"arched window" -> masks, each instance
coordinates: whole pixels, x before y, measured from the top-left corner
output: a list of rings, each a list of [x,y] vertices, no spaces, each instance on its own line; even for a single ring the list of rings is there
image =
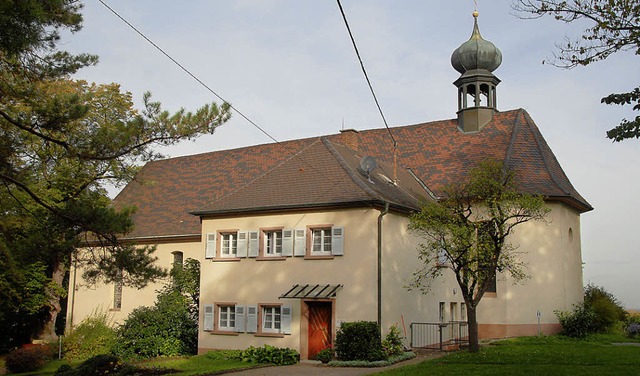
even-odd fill
[[[171,253],[173,254],[173,261],[172,266],[175,270],[177,268],[182,269],[183,265],[183,252],[181,251],[175,251]]]

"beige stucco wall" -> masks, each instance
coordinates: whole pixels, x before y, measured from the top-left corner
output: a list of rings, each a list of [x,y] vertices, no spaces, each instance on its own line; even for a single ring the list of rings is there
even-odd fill
[[[338,227],[344,227],[344,255],[327,260],[312,260],[301,257],[289,257],[280,261],[263,261],[251,258],[244,258],[239,261],[206,261],[202,263],[200,308],[202,324],[203,305],[221,302],[231,302],[240,305],[255,305],[265,303],[282,303],[293,307],[293,317],[290,335],[280,338],[259,337],[247,332],[234,336],[207,333],[200,326],[199,345],[200,352],[209,349],[241,349],[251,345],[259,346],[266,343],[276,346],[293,348],[300,351],[301,323],[300,319],[301,301],[297,299],[277,299],[295,284],[340,284],[344,286],[337,294],[334,316],[334,321],[377,320],[377,276],[376,272],[377,216],[379,212],[374,209],[354,209],[339,211],[267,215],[236,218],[203,220],[203,235],[225,229],[254,230],[267,227],[304,228],[309,225],[328,224]]]
[[[567,310],[582,299],[582,264],[580,242],[580,217],[576,211],[563,204],[549,203],[551,210],[546,222],[531,222],[519,225],[511,238],[511,243],[519,246],[520,257],[528,266],[529,279],[515,285],[511,279],[504,275],[498,275],[497,293],[485,295],[478,309],[478,320],[483,337],[524,335],[537,333],[537,311],[541,313],[541,329],[545,332],[557,331],[559,325],[554,310]],[[432,289],[424,296],[418,291],[410,292],[403,288],[411,282],[412,273],[418,270],[420,262],[417,258],[417,244],[421,241],[408,231],[406,219],[397,216],[384,218],[383,299],[383,331],[396,322],[402,327],[402,318],[408,335],[410,322],[439,322],[439,302],[445,302],[445,321],[460,319],[460,307],[463,300],[452,271],[447,270],[444,277],[432,281]],[[455,303],[455,313],[451,313],[451,303]]]
[[[515,326],[512,331],[505,331],[507,336],[520,335],[523,328],[514,325],[534,325],[528,329],[537,332],[537,312],[540,311],[540,323],[551,331],[559,329],[554,310],[570,310],[572,305],[582,300],[583,290],[580,227],[580,217],[576,211],[563,204],[550,203],[551,211],[547,217],[547,223],[539,222],[530,222],[517,227],[512,237],[511,243],[519,246],[517,252],[522,252],[521,258],[527,265],[528,274],[530,278],[518,284],[514,284],[512,279],[506,275],[498,276],[497,297],[483,300],[479,308],[479,322],[486,325],[508,323]],[[486,327],[488,334],[492,331],[490,327]]]
[[[381,210],[365,208],[319,212],[296,213],[202,220],[202,240],[209,233],[224,230],[254,231],[264,227],[303,228],[310,225],[328,224],[344,228],[344,255],[322,260],[312,260],[301,257],[289,257],[280,261],[262,261],[252,258],[244,258],[239,261],[218,261],[204,260],[205,242],[173,243],[158,244],[156,253],[160,265],[170,268],[173,258],[172,251],[183,251],[184,259],[193,258],[201,262],[201,284],[199,350],[216,349],[242,349],[251,345],[260,346],[266,343],[276,346],[293,348],[305,354],[305,318],[301,318],[302,302],[296,299],[277,299],[295,284],[340,284],[344,286],[337,294],[333,311],[334,329],[341,321],[377,320],[377,221]],[[520,245],[519,250],[529,266],[530,279],[516,286],[504,275],[498,276],[497,294],[483,298],[478,311],[481,334],[486,337],[533,334],[537,332],[537,310],[541,312],[542,329],[548,332],[558,328],[554,310],[567,310],[582,298],[582,264],[580,248],[580,214],[563,204],[551,203],[547,223],[533,222],[518,226],[511,242]],[[420,240],[407,230],[407,217],[390,212],[383,217],[382,278],[382,330],[386,333],[391,325],[397,324],[409,342],[411,322],[437,322],[439,318],[439,302],[445,302],[446,321],[460,319],[460,307],[463,299],[451,271],[447,277],[434,280],[429,294],[407,290],[412,275],[419,267],[417,248]],[[202,329],[204,305],[221,302],[248,305],[280,303],[293,307],[291,333],[281,338],[259,337],[249,333],[234,335],[211,334]],[[76,324],[96,310],[109,310],[113,305],[113,284],[90,287],[82,285],[79,270],[75,300],[70,290],[68,322]],[[116,322],[122,322],[135,307],[154,304],[156,290],[163,284],[155,283],[140,291],[125,287],[123,291],[122,310],[110,312]],[[451,303],[455,303],[455,312],[451,313]]]
[[[102,283],[91,286],[86,284],[82,279],[82,269],[75,270],[72,266],[70,273],[70,284],[67,317],[67,328],[80,322],[85,318],[95,312],[108,312],[115,324],[123,322],[134,308],[142,306],[151,306],[155,303],[156,291],[163,287],[167,281],[162,280],[151,283],[143,289],[138,289],[124,286],[122,293],[122,305],[120,310],[113,310],[114,298],[114,283],[106,284]],[[183,252],[183,259],[192,258],[202,262],[203,258],[201,242],[181,242],[179,243],[168,243],[158,244],[154,254],[158,259],[157,264],[167,269],[171,268],[173,260],[173,252],[178,251]],[[75,289],[72,288],[75,274]]]

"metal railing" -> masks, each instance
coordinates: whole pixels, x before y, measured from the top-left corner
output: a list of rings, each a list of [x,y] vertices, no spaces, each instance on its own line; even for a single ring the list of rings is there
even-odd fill
[[[437,323],[410,323],[411,341],[411,348],[421,348],[445,351],[453,350],[468,346],[468,327],[467,322],[456,321]]]

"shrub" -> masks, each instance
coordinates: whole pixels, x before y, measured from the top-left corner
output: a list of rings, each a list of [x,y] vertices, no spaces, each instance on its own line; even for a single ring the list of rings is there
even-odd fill
[[[335,350],[339,359],[348,361],[353,360],[373,361],[385,359],[385,355],[382,347],[381,340],[380,327],[376,322],[364,321],[352,322],[343,323],[337,333],[335,344]]]
[[[163,309],[156,307],[141,307],[134,310],[123,324],[117,330],[117,340],[113,348],[113,352],[124,359],[147,358],[161,356],[173,356],[194,354],[193,340],[197,335],[197,324],[190,319],[187,306],[176,303],[176,306]]]
[[[256,363],[269,363],[280,366],[281,365],[289,365],[299,363],[300,356],[298,352],[289,348],[279,348],[269,345],[265,345],[257,348],[252,346],[241,352],[240,356],[242,361]]]
[[[335,357],[335,353],[333,349],[330,347],[328,347],[318,352],[315,358],[323,363],[327,363],[331,361]]]
[[[596,331],[596,315],[591,309],[587,307],[585,303],[578,304],[575,304],[572,312],[558,311],[554,311],[559,321],[562,326],[562,330],[561,334],[571,337],[578,338],[583,338],[588,334]]]
[[[33,345],[27,347],[21,348],[13,351],[8,354],[5,359],[5,366],[10,372],[15,373],[29,372],[37,370],[43,367],[46,363],[52,359],[52,349],[47,345]]]
[[[627,314],[619,301],[609,292],[602,287],[596,286],[592,284],[588,284],[585,289],[584,296],[584,302],[585,306],[592,310],[595,316],[594,321],[594,331],[603,333],[609,331],[617,323],[626,319]]]
[[[382,342],[382,347],[387,357],[397,356],[404,353],[404,347],[403,338],[396,324],[393,324],[390,328],[385,338]]]
[[[631,338],[640,338],[640,323],[636,323],[634,322],[625,327],[625,331],[626,335]]]
[[[67,336],[63,340],[64,358],[71,361],[84,360],[97,355],[110,353],[115,342],[116,332],[112,326],[110,316],[105,312],[95,312],[84,320]]]
[[[174,270],[172,281],[161,290],[153,307],[141,307],[134,310],[123,324],[117,330],[116,342],[113,348],[113,352],[124,359],[147,358],[161,356],[194,355],[197,351],[198,320],[197,301],[199,293],[196,287],[199,285],[199,262],[189,258],[184,268]],[[187,268],[189,272],[183,272]]]

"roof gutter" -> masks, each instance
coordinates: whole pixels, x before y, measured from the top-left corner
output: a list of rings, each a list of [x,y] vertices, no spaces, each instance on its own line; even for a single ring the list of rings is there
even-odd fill
[[[382,222],[383,218],[389,211],[389,203],[385,202],[384,210],[381,211],[378,217],[377,224],[377,321],[379,326],[382,327],[382,228]]]

